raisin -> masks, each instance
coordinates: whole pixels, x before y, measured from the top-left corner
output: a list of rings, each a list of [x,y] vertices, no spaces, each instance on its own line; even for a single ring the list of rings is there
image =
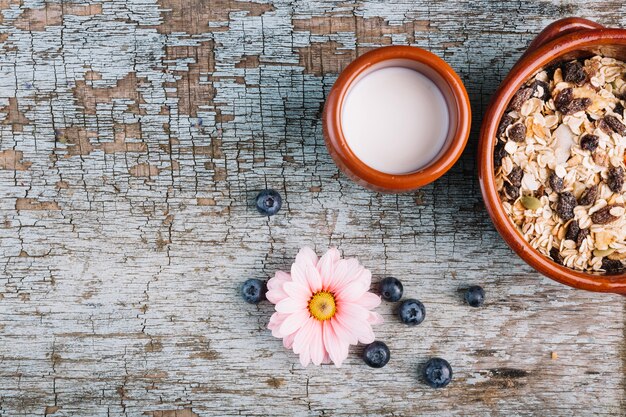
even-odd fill
[[[582,85],[587,77],[582,64],[577,61],[565,63],[562,69],[563,75],[564,80],[578,85]]]
[[[524,124],[520,123],[517,123],[513,125],[508,129],[508,138],[515,142],[521,142],[525,141],[526,137],[526,128]]]
[[[580,247],[587,236],[589,236],[590,232],[591,231],[587,228],[583,229],[580,229],[580,230],[577,236],[576,241],[577,247]]]
[[[511,171],[507,177],[507,178],[511,185],[512,185],[520,188],[523,175],[523,171],[519,166],[515,166]]]
[[[568,240],[576,241],[577,238],[580,231],[579,222],[574,220],[569,224],[566,232],[565,239]]]
[[[552,62],[554,63],[549,64],[544,68],[548,76],[548,79],[552,80],[554,79],[554,75],[557,69],[561,68],[561,63],[557,62]]]
[[[531,86],[533,89],[533,96],[539,98],[543,101],[545,101],[549,100],[550,96],[549,86],[548,84],[544,82],[539,80],[535,80],[532,84]]]
[[[507,154],[504,143],[499,141],[495,146],[494,151],[494,165],[496,168],[501,166],[502,164],[502,160]]]
[[[563,265],[564,261],[564,259],[560,253],[560,251],[556,248],[553,247],[550,251],[550,256],[557,264],[562,265]]]
[[[506,197],[507,197],[509,201],[514,201],[518,199],[520,195],[520,187],[509,184],[505,184],[504,189],[504,193]]]
[[[529,87],[524,87],[516,92],[509,104],[509,109],[512,110],[519,111],[521,108],[524,102],[531,98],[533,94],[533,88]]]
[[[599,138],[597,135],[591,134],[587,134],[580,140],[580,145],[583,150],[587,150],[591,152],[593,152],[598,146],[599,142]]]
[[[566,88],[564,89],[558,93],[554,100],[555,105],[556,109],[562,112],[565,112],[562,110],[560,110],[570,103],[573,99],[573,89],[571,88]]]
[[[601,267],[608,273],[614,273],[622,271],[624,268],[624,266],[620,260],[612,260],[605,257],[602,261]]]
[[[626,127],[617,117],[610,115],[604,116],[604,120],[609,127],[615,132],[621,135],[622,136],[626,136]]]
[[[617,193],[621,191],[623,187],[624,183],[624,169],[620,166],[616,167],[611,167],[608,171],[607,185],[609,186],[610,190]]]
[[[606,119],[601,119],[597,121],[597,127],[605,133],[610,135],[612,133],[612,129],[605,120]]]
[[[574,196],[571,192],[565,191],[567,192],[562,192],[559,196],[556,207],[556,211],[559,216],[563,221],[567,221],[574,218],[574,209],[577,204],[576,198]]]
[[[593,185],[585,191],[582,195],[579,200],[579,205],[581,205],[585,206],[594,204],[596,200],[598,192],[598,187],[597,185]]]
[[[555,99],[555,105],[557,109],[562,113],[566,115],[575,113],[587,109],[592,102],[590,98],[573,98],[573,88],[566,88],[559,93]]]
[[[549,183],[551,188],[553,192],[557,192],[557,193],[562,191],[564,186],[563,179],[557,176],[555,172],[552,172],[549,178]]]
[[[618,217],[611,215],[610,210],[616,206],[612,205],[608,205],[595,212],[591,215],[591,219],[594,223],[599,224],[607,224],[618,220]]]
[[[514,120],[512,117],[507,114],[505,114],[502,118],[498,127],[497,132],[497,137],[500,138],[505,133],[506,129]]]
[[[584,98],[578,98],[574,99],[561,109],[562,113],[566,115],[573,114],[585,110],[592,104],[592,100],[586,97]]]
[[[613,110],[613,112],[623,117],[624,113],[624,108],[620,101],[618,102]]]

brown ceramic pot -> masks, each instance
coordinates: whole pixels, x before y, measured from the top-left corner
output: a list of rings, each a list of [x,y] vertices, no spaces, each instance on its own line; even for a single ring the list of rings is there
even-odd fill
[[[562,61],[591,56],[595,54],[626,60],[626,30],[605,28],[598,24],[585,19],[567,18],[555,22],[545,28],[531,44],[526,52],[512,69],[495,94],[485,114],[480,135],[478,161],[480,185],[487,210],[493,221],[496,228],[510,247],[524,260],[535,269],[546,276],[564,284],[585,290],[626,294],[626,274],[595,274],[576,271],[560,265],[541,254],[527,243],[509,219],[503,209],[495,186],[493,152],[496,141],[496,133],[499,122],[515,92],[532,76],[546,66]]]
[[[330,154],[339,168],[349,177],[359,184],[375,191],[397,193],[415,190],[437,179],[450,169],[458,159],[466,145],[471,123],[471,113],[469,99],[461,79],[447,63],[432,53],[416,47],[404,46],[389,46],[376,49],[364,54],[352,62],[339,76],[328,96],[323,115],[323,129],[326,145]],[[350,87],[362,77],[375,70],[390,66],[400,66],[415,69],[431,79],[441,90],[446,100],[450,116],[450,126],[446,143],[440,153],[430,164],[416,172],[398,175],[387,174],[371,168],[356,157],[347,144],[341,128],[342,105]]]

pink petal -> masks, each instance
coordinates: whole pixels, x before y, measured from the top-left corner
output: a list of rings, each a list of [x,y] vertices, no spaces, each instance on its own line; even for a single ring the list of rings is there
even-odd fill
[[[307,305],[306,301],[301,300],[297,300],[289,297],[282,300],[275,306],[275,310],[280,313],[284,313],[289,314],[298,312],[306,309]]]
[[[381,302],[381,298],[378,296],[370,292],[365,292],[360,298],[355,301],[355,304],[359,305],[369,310],[376,308]]]
[[[381,324],[385,321],[384,320],[381,315],[375,312],[370,312],[367,321],[371,324],[375,325],[376,324]]]
[[[283,287],[284,292],[291,298],[308,303],[312,295],[312,294],[308,286],[304,286],[297,282],[286,282]]]
[[[356,259],[343,259],[338,261],[335,265],[335,269],[334,276],[331,280],[329,284],[329,290],[334,292],[339,290],[357,278],[356,273],[360,272],[358,269],[360,266]]]
[[[326,352],[324,348],[322,332],[322,323],[316,320],[314,326],[313,333],[309,347],[311,357],[311,361],[316,365],[320,365],[324,358]]]
[[[359,307],[357,307],[365,312],[365,316],[360,318],[358,314],[348,314],[344,308],[341,313],[336,314],[334,318],[336,318],[346,330],[347,330],[362,343],[371,343],[374,339],[374,335],[371,326],[367,320],[369,317],[369,311],[368,311]]]
[[[268,329],[272,330],[272,335],[275,337],[280,338],[281,336],[279,332],[280,327],[284,321],[288,316],[288,315],[276,312],[274,313],[273,313],[268,324]]]
[[[320,276],[319,271],[314,266],[308,265],[306,268],[306,275],[310,290],[314,293],[316,293],[322,289],[322,280]]]
[[[345,280],[347,276],[348,266],[347,261],[343,259],[339,259],[334,265],[334,270],[333,275],[328,282],[327,287],[329,290],[334,292],[338,288],[343,285],[343,281]]]
[[[354,281],[335,292],[337,299],[341,302],[354,302],[360,298],[368,291],[369,287],[365,287],[361,281]]]
[[[290,349],[292,348],[294,339],[296,334],[294,333],[291,334],[283,338],[283,344],[286,349]]]
[[[293,348],[294,353],[299,354],[303,352],[310,343],[312,337],[314,332],[314,325],[317,320],[311,317],[309,317],[304,325],[300,329],[296,334],[294,339]]]
[[[292,281],[297,282],[303,285],[308,285],[305,274],[305,268],[306,267],[301,264],[294,263],[291,267],[291,273]]]
[[[369,325],[363,328],[363,332],[359,337],[359,342],[365,344],[369,344],[375,341],[375,336],[372,329],[370,325]]]
[[[350,330],[357,338],[360,343],[368,344],[373,342],[375,337],[372,329],[370,324],[366,321],[360,320],[354,320],[349,322],[350,323],[345,326],[350,328]]]
[[[337,320],[334,318],[329,321],[333,328],[334,333],[341,343],[350,344],[354,345],[358,343],[358,338],[352,335],[352,334],[349,330],[345,329],[343,325]]]
[[[281,288],[276,288],[266,292],[266,296],[267,300],[271,302],[273,304],[277,304],[281,301],[287,298],[288,298],[288,294]]]
[[[275,276],[268,281],[267,286],[268,290],[266,293],[266,297],[271,303],[276,304],[288,296],[284,291],[283,287],[285,283],[290,282],[291,278],[289,274],[283,271],[276,271]]]
[[[335,248],[330,248],[320,259],[317,265],[318,270],[320,273],[322,280],[322,284],[324,288],[328,288],[330,282],[333,278],[334,271],[336,262],[340,261],[340,255],[339,251]]]
[[[332,360],[330,358],[328,354],[328,352],[326,352],[324,356],[324,358],[322,362],[324,364],[331,364],[332,362]]]
[[[364,286],[369,289],[371,285],[371,281],[372,277],[371,271],[363,267],[362,267],[360,272],[356,275],[356,280],[363,283]]]
[[[295,263],[301,264],[304,268],[308,265],[317,266],[318,260],[316,253],[309,247],[302,247],[296,256]]]
[[[282,288],[282,285],[286,282],[291,281],[291,277],[290,274],[284,271],[276,271],[275,276],[269,280],[267,284],[267,288],[271,290],[275,288]]]
[[[353,303],[346,302],[342,302],[342,303],[338,305],[337,312],[337,316],[343,317],[344,316],[351,317],[360,320],[366,320],[369,315],[369,311],[361,306]]]
[[[323,334],[324,346],[330,358],[337,367],[340,367],[342,363],[347,357],[342,355],[343,351],[341,344],[341,342],[335,334],[333,327],[329,321],[325,321],[323,324]]]
[[[311,358],[309,352],[308,346],[306,346],[305,349],[305,351],[299,354],[299,356],[300,362],[303,367],[307,367],[310,362]]]
[[[280,327],[279,331],[283,338],[291,334],[302,327],[305,323],[309,316],[309,311],[305,309],[298,312],[292,314],[287,317]]]
[[[348,270],[347,271],[347,275],[350,281],[356,279],[361,272],[363,268],[363,267],[356,258],[349,258],[344,260],[346,260]]]

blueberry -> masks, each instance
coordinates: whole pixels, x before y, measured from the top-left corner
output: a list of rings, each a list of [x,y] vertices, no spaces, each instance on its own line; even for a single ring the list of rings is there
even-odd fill
[[[258,279],[249,279],[245,281],[242,287],[241,292],[243,298],[247,303],[256,304],[265,298],[265,283]]]
[[[414,299],[408,299],[403,301],[399,308],[398,314],[402,322],[409,325],[417,325],[421,323],[425,317],[425,308],[423,304],[419,301]]]
[[[403,286],[401,282],[397,279],[393,277],[387,277],[380,282],[379,286],[379,290],[383,299],[387,301],[394,302],[398,301],[401,299],[403,292]]]
[[[480,307],[484,302],[485,297],[485,293],[483,289],[479,286],[470,286],[465,293],[465,300],[470,306],[475,307]]]
[[[423,367],[423,376],[426,383],[433,388],[442,388],[449,384],[453,375],[452,369],[449,363],[445,360],[441,358],[430,358]]]
[[[262,190],[257,196],[256,199],[256,207],[260,214],[267,216],[271,216],[276,214],[280,209],[282,205],[282,199],[279,193],[272,189]]]
[[[375,368],[381,368],[385,366],[389,361],[390,357],[390,353],[389,349],[385,343],[379,341],[375,341],[364,348],[362,356],[365,363],[369,366]]]

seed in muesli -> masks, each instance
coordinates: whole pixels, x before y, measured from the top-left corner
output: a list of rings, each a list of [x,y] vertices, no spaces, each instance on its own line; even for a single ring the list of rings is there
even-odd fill
[[[559,63],[536,74],[515,93],[498,125],[494,157],[496,184],[505,212],[531,246],[555,262],[577,270],[613,273],[623,271],[626,260],[626,193],[624,189],[625,176],[626,122],[624,116],[626,101],[626,63],[611,58],[596,56],[586,59]]]

